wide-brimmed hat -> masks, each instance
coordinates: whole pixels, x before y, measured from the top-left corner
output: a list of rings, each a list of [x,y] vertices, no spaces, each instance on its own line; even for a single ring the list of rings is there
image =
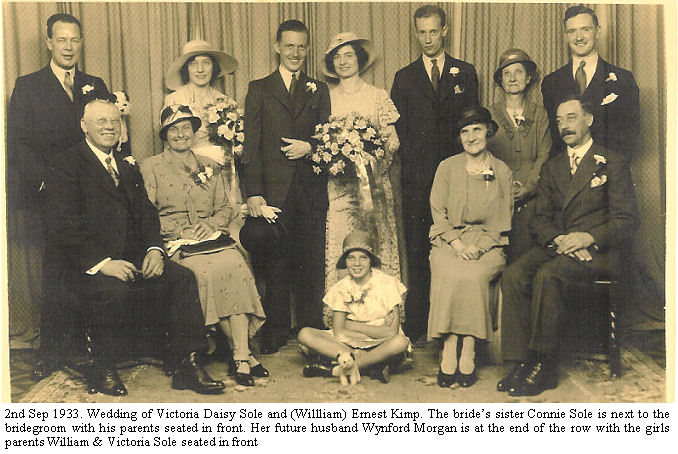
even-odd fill
[[[325,53],[325,57],[329,55],[338,48],[348,43],[356,43],[361,46],[368,55],[368,59],[360,70],[361,73],[367,69],[375,60],[374,53],[372,47],[372,42],[368,39],[359,37],[355,32],[344,32],[336,35],[332,38]],[[323,58],[321,65],[321,70],[327,77],[336,78],[340,77],[336,73],[329,70]]]
[[[363,252],[370,257],[372,267],[377,267],[381,265],[381,260],[374,253],[370,242],[369,235],[363,231],[354,231],[346,236],[343,242],[342,253],[341,257],[337,260],[336,269],[346,269],[346,257],[352,252],[358,250]]]
[[[181,77],[180,70],[189,58],[199,55],[209,55],[213,57],[219,65],[221,70],[219,77],[232,72],[236,70],[238,66],[238,61],[232,56],[222,51],[212,47],[207,41],[197,39],[187,42],[183,47],[182,54],[173,61],[166,73],[165,78],[165,83],[168,89],[175,90],[181,88],[184,84]]]
[[[199,117],[195,116],[188,106],[175,104],[164,108],[161,113],[161,128],[159,132],[159,136],[161,140],[166,141],[167,139],[167,131],[169,127],[183,120],[188,120],[192,123],[193,132],[195,132],[201,127],[202,121]]]
[[[239,234],[240,242],[244,249],[251,253],[262,255],[273,255],[286,253],[281,249],[288,232],[279,217],[275,222],[270,223],[263,217],[257,217],[247,216]]]
[[[515,63],[523,63],[528,74],[532,73],[532,74],[536,73],[537,65],[529,56],[526,52],[518,48],[512,48],[503,52],[500,57],[498,66],[494,74],[494,81],[501,86],[502,76],[502,70],[508,66]]]
[[[457,124],[457,134],[466,126],[473,124],[487,124],[489,128],[488,137],[492,137],[498,129],[498,124],[493,120],[490,112],[485,108],[479,105],[475,105],[464,108],[460,114]]]

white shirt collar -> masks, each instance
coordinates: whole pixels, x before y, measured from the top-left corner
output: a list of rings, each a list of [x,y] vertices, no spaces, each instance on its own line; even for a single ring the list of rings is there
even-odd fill
[[[296,75],[298,81],[300,77],[301,70],[298,70],[294,73],[290,71],[285,67],[283,65],[279,65],[279,71],[281,75],[287,89],[289,90],[290,85],[292,77],[292,74],[297,74]]]
[[[443,49],[440,54],[435,57],[436,61],[436,66],[438,66],[441,78],[442,78],[444,65],[445,61],[445,52]],[[427,72],[430,79],[431,75],[431,71],[433,64],[431,58],[424,54],[422,54],[423,61]]]
[[[66,71],[69,71],[72,81],[74,80],[75,70],[75,66],[67,70],[62,68],[55,64],[53,60],[50,60],[50,67],[53,73],[57,78],[62,86],[65,88],[64,83],[64,79]]]
[[[573,78],[574,78],[581,61],[585,61],[585,65],[584,69],[586,74],[586,83],[588,87],[596,71],[598,62],[598,55],[596,51],[593,51],[592,53],[584,57],[577,56],[573,56],[572,61],[572,74]]]
[[[108,153],[102,151],[86,138],[86,142],[97,158],[107,170],[107,166],[106,159],[110,157],[111,161],[112,167],[118,172],[117,164],[114,158],[113,149]]]
[[[593,139],[591,137],[588,141],[578,147],[574,148],[567,146],[567,151],[569,157],[575,156],[581,160],[591,147],[593,143]]]

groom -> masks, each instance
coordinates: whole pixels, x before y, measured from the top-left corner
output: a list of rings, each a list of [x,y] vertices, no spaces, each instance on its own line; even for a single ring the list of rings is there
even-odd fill
[[[249,162],[243,173],[250,216],[263,219],[285,232],[277,248],[260,248],[252,250],[257,278],[265,282],[266,287],[263,304],[268,321],[262,330],[262,353],[273,353],[286,343],[290,327],[290,290],[294,291],[298,327],[309,326],[322,329],[322,300],[324,292],[325,246],[325,226],[328,203],[326,178],[313,173],[310,160],[311,147],[309,140],[316,125],[327,121],[330,114],[329,92],[326,84],[310,78],[301,71],[307,56],[309,33],[305,25],[297,20],[288,20],[279,25],[273,47],[281,59],[278,69],[265,78],[250,82],[245,103],[246,152]],[[246,230],[257,220],[249,219],[242,229]],[[270,211],[270,207],[280,208],[281,212],[276,215]]]

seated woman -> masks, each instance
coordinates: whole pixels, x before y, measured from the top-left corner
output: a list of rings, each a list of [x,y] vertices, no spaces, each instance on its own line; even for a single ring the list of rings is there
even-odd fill
[[[503,246],[507,246],[513,208],[512,174],[508,166],[491,154],[486,148],[487,138],[492,136],[498,128],[487,110],[479,106],[470,106],[462,111],[458,125],[462,144],[465,152],[442,161],[436,172],[430,198],[433,223],[430,231],[431,303],[428,325],[428,338],[441,340],[443,347],[437,384],[446,388],[457,382],[463,387],[471,387],[475,381],[475,339],[486,339],[492,330],[490,303],[490,284],[501,272],[506,262]],[[457,358],[458,340],[462,341],[461,356]]]
[[[194,135],[202,123],[187,106],[173,105],[162,110],[160,138],[168,143],[163,153],[146,159],[140,166],[149,198],[158,208],[163,239],[167,242],[180,239],[205,240],[218,231],[228,233],[227,226],[234,214],[225,195],[224,179],[220,173],[220,166],[208,158],[194,154],[191,149]],[[225,334],[232,349],[236,369],[235,378],[237,383],[246,386],[254,386],[253,376],[266,377],[269,373],[256,359],[249,350],[249,341],[266,320],[252,274],[239,250],[234,247],[215,252],[182,257],[180,253],[174,253],[171,259],[192,270],[197,278],[201,303],[207,327],[218,323]]]
[[[399,280],[377,269],[382,264],[369,244],[367,232],[355,231],[345,237],[343,244],[343,252],[336,264],[337,269],[347,269],[349,274],[331,287],[323,300],[333,311],[333,320],[332,329],[325,331],[307,327],[302,329],[298,335],[298,341],[304,347],[329,359],[335,359],[340,353],[353,352],[359,369],[363,372],[371,366],[380,365],[378,378],[385,382],[389,380],[389,359],[403,355],[411,342],[400,329],[400,314],[406,289]],[[303,373],[305,377],[339,375],[339,365],[331,369],[322,363],[316,362],[305,366]]]

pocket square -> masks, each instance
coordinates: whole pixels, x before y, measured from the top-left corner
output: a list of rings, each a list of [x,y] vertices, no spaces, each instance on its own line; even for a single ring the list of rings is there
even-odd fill
[[[607,176],[605,175],[599,176],[601,177],[595,176],[591,181],[591,185],[590,183],[591,188],[593,188],[604,185],[605,184],[607,180]]]
[[[453,90],[455,94],[460,94],[464,92],[465,91],[458,86],[460,85],[455,85]]]
[[[614,93],[610,93],[602,100],[601,105],[603,106],[611,103],[615,101],[618,97],[618,95]]]

